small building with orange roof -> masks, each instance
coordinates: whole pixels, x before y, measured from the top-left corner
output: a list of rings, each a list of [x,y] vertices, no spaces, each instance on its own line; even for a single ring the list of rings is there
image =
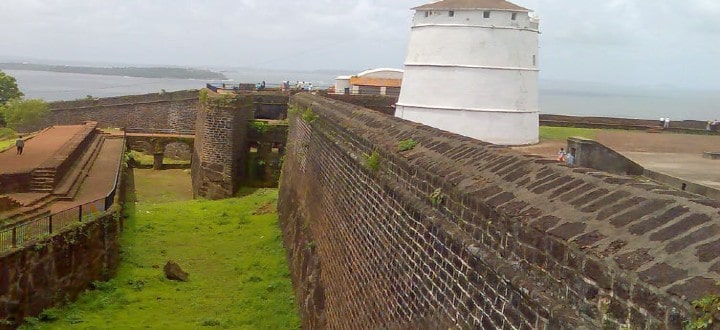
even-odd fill
[[[385,68],[379,68],[377,69],[367,70],[352,76],[340,76],[335,79],[335,94],[366,95],[388,95],[399,96],[404,71],[399,69]]]

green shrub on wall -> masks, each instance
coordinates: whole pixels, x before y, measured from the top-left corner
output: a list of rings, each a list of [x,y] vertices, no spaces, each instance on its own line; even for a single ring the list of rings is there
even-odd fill
[[[418,142],[412,139],[405,139],[407,140],[403,140],[398,143],[398,149],[400,152],[414,149]]]
[[[689,330],[696,330],[713,329],[714,324],[720,323],[720,295],[710,295],[692,302],[693,307],[695,308],[698,315],[695,319],[686,323],[685,328]]]
[[[206,104],[208,97],[208,90],[206,89],[201,89],[199,93],[199,100],[201,104]]]
[[[220,108],[231,107],[235,106],[237,99],[235,95],[231,94],[220,94],[210,95],[208,89],[204,89],[199,92],[199,102],[207,108]]]
[[[251,129],[252,129],[261,134],[268,132],[271,127],[269,124],[263,121],[251,121],[249,124]]]
[[[364,154],[365,158],[364,165],[367,169],[373,172],[377,171],[379,169],[380,165],[380,156],[378,152],[377,151],[373,151],[371,155]]]
[[[308,123],[311,123],[317,119],[318,117],[312,110],[312,108],[308,106],[302,115],[302,119]]]

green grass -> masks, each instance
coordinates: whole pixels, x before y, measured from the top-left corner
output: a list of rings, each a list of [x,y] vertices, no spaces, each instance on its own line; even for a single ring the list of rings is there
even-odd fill
[[[125,231],[121,240],[122,260],[117,277],[106,283],[98,283],[95,289],[85,293],[75,302],[54,313],[58,319],[49,323],[43,322],[27,328],[56,329],[116,329],[139,328],[164,329],[194,329],[206,327],[233,329],[297,329],[300,325],[295,305],[290,276],[284,255],[281,233],[278,227],[276,209],[277,189],[250,190],[242,197],[217,201],[200,200],[167,202],[170,198],[187,198],[186,191],[166,192],[161,190],[178,190],[173,185],[169,188],[150,170],[134,170],[138,203],[127,202]],[[165,279],[162,268],[172,258],[189,274],[189,282],[176,282]],[[189,184],[190,177],[183,170],[165,170],[166,181],[183,180]]]
[[[566,141],[570,137],[582,137],[590,139],[595,139],[598,129],[577,128],[571,127],[556,127],[540,126],[540,136],[541,140],[547,140]]]
[[[0,140],[0,151],[1,151],[5,150],[14,145],[15,141],[15,139],[10,139],[12,140]]]

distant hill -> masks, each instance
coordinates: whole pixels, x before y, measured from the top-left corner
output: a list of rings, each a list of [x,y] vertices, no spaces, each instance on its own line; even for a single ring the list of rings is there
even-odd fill
[[[187,68],[157,67],[100,67],[78,66],[54,65],[23,63],[0,63],[0,69],[11,70],[44,71],[66,73],[92,74],[99,75],[124,76],[146,78],[162,78],[193,79],[223,80],[228,79],[224,74],[207,70]]]

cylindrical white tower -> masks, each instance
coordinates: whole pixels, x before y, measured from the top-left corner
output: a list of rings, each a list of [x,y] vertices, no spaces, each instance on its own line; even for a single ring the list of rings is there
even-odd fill
[[[538,77],[538,45],[539,25],[537,20],[529,16],[530,10],[503,0],[444,0],[414,8],[415,13],[410,37],[401,92],[396,109],[396,116],[402,118],[492,143],[507,145],[519,145],[537,143],[539,134]]]

